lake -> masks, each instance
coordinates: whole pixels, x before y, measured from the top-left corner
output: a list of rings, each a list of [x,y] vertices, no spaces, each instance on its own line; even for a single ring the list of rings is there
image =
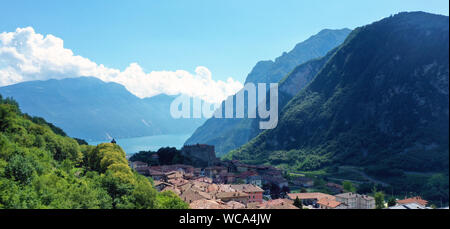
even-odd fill
[[[183,146],[184,142],[190,137],[190,133],[186,135],[161,135],[138,137],[134,138],[116,139],[117,144],[121,146],[128,155],[136,153],[140,151],[146,151],[150,150],[155,151],[162,147],[175,147],[179,149]],[[87,142],[91,145],[98,145],[98,144],[107,142],[109,141],[98,141],[96,142]]]

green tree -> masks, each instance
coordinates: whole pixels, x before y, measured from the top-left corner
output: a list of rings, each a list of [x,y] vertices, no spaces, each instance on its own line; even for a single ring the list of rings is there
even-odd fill
[[[161,209],[188,209],[189,205],[185,202],[180,199],[176,194],[171,191],[163,191],[165,192],[158,193],[157,198],[156,204],[156,208]]]
[[[20,112],[16,103],[10,99],[3,99],[0,95],[0,209],[24,209],[28,208],[41,209],[108,209],[112,208],[119,209],[180,208],[188,208],[188,205],[173,193],[159,193],[153,188],[151,180],[131,170],[125,157],[125,153],[119,145],[107,143],[96,146],[91,146],[66,136],[61,129],[53,126],[40,118],[33,118]]]
[[[293,205],[299,208],[300,209],[304,208],[303,207],[302,201],[297,197],[296,198],[294,201]]]
[[[342,183],[343,187],[346,192],[351,192],[355,193],[356,192],[356,188],[353,186],[352,182],[348,181],[343,181]]]
[[[118,206],[123,206],[130,200],[127,198],[122,198],[122,197],[130,194],[133,189],[132,185],[122,182],[122,181],[119,177],[115,176],[112,172],[108,171],[104,176],[102,181],[102,185],[106,190],[111,197],[112,199],[112,207],[114,208],[118,208]]]
[[[384,193],[380,191],[379,192],[375,192],[374,196],[375,200],[375,208],[377,209],[381,209],[385,208],[384,195]]]
[[[8,164],[5,169],[5,176],[14,180],[18,181],[22,184],[26,184],[30,183],[33,177],[34,169],[35,168],[34,161],[28,157],[23,156],[19,153],[17,152],[10,160]]]
[[[157,191],[153,188],[149,180],[144,177],[139,177],[138,180],[137,184],[134,189],[132,193],[133,196],[135,201],[135,207],[138,209],[144,209],[155,208]]]
[[[396,204],[396,198],[392,196],[388,199],[388,207],[395,206]]]

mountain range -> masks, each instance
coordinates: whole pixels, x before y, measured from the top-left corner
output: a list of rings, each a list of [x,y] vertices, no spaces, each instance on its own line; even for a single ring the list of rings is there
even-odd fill
[[[370,192],[381,186],[383,192],[394,195],[414,193],[436,203],[448,203],[449,151],[449,17],[421,12],[401,13],[355,29],[323,30],[272,61],[259,61],[246,78],[246,83],[279,83],[279,120],[276,129],[259,130],[259,119],[189,119],[172,119],[169,107],[175,96],[161,95],[142,99],[135,96],[120,84],[104,82],[96,78],[88,77],[26,82],[0,88],[1,128],[0,134],[5,160],[18,170],[24,167],[31,172],[20,181],[8,174],[10,181],[27,183],[41,168],[60,163],[69,158],[75,163],[82,161],[91,169],[99,169],[97,163],[88,162],[93,158],[98,162],[95,152],[105,147],[122,154],[122,150],[111,144],[95,147],[87,146],[79,139],[71,139],[65,135],[90,140],[98,140],[166,134],[187,134],[195,131],[185,144],[214,144],[218,156],[225,160],[238,160],[243,163],[261,165],[271,165],[284,170],[287,176],[302,174],[320,177],[320,181],[357,179],[358,191]],[[44,156],[39,163],[43,165],[35,167],[32,160],[41,157],[32,154],[36,152]],[[15,101],[7,97],[12,97],[20,103],[21,111]],[[33,116],[40,116],[46,119],[24,115],[22,111]],[[12,157],[15,152],[22,152],[16,157]],[[228,98],[236,100],[236,94]]]
[[[203,123],[205,119],[173,119],[170,114],[170,104],[176,97],[163,94],[143,99],[137,97],[131,93],[122,85],[115,83],[107,83],[93,77],[81,77],[77,78],[69,78],[60,80],[34,81],[25,82],[0,88],[0,93],[5,97],[13,97],[20,105],[23,112],[35,116],[43,117],[48,121],[60,127],[70,136],[85,139],[90,141],[97,140],[106,140],[112,138],[124,138],[168,134],[190,134]]]
[[[273,61],[262,61],[258,62],[246,78],[246,83],[276,83],[283,79],[287,74],[291,73],[291,78],[285,81],[280,85],[279,104],[280,109],[301,89],[306,86],[315,74],[326,61],[330,54],[324,57],[331,50],[340,45],[352,30],[346,29],[335,30],[325,29],[317,34],[298,44],[290,52],[284,53]],[[260,133],[259,124],[259,119],[250,119],[246,118],[242,119],[219,119],[214,117],[207,120],[202,126],[198,128],[186,142],[186,144],[191,144],[202,143],[214,145],[217,153],[220,156],[246,143],[255,136]],[[235,94],[233,98],[235,101]],[[246,103],[246,110],[248,110]]]
[[[281,111],[278,126],[274,129],[264,131],[241,147],[229,153],[225,158],[241,160],[248,163],[261,164],[267,163],[297,170],[315,170],[329,166],[348,165],[365,167],[370,172],[387,174],[393,170],[426,172],[435,171],[448,173],[449,161],[449,17],[419,12],[398,14],[354,30],[317,73],[309,84],[293,97]]]

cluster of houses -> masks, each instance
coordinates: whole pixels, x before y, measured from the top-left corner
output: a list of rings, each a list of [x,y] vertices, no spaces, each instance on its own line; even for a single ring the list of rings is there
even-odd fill
[[[276,208],[289,208],[294,209],[296,208],[292,203],[294,202],[287,200],[279,200],[263,201],[263,189],[253,184],[232,184],[214,183],[212,178],[205,176],[196,177],[191,173],[186,173],[183,171],[172,171],[165,173],[165,176],[158,180],[154,180],[154,186],[159,191],[167,191],[169,190],[175,193],[184,201],[189,204],[191,209],[253,209]]]
[[[228,161],[221,162],[218,166],[208,167],[204,169],[205,173],[204,175],[213,179],[213,183],[223,183],[228,184],[239,183],[252,184],[256,186],[261,187],[266,184],[272,184],[276,185],[280,188],[288,186],[288,181],[284,178],[281,170],[271,166],[257,165],[250,165],[242,163],[236,160]]]
[[[248,165],[236,160],[230,161],[221,161],[211,164],[204,164],[208,167],[197,167],[183,164],[152,166],[140,161],[129,162],[131,168],[143,175],[152,177],[156,189],[161,192],[170,190],[175,193],[193,209],[298,209],[293,203],[301,201],[303,208],[316,209],[375,209],[375,201],[373,197],[344,191],[342,185],[330,182],[326,185],[333,195],[316,192],[289,193],[277,199],[271,199],[269,187],[276,186],[281,190],[289,185],[281,170],[271,166],[259,165]],[[428,202],[418,197],[398,200],[396,205],[388,209],[426,209]],[[314,186],[314,180],[307,177],[299,176],[290,180],[290,184],[297,187],[309,188]],[[208,149],[208,156],[211,150],[202,145],[189,146],[189,153],[201,155],[201,150]],[[197,147],[203,147],[200,151]]]
[[[263,193],[266,191],[262,189],[263,185],[269,182],[276,185],[281,188],[288,185],[287,179],[283,178],[281,170],[275,168],[270,166],[258,166],[242,164],[237,161],[233,161],[225,162],[219,165],[211,166],[204,168],[196,168],[192,166],[182,164],[155,166],[148,166],[145,162],[136,161],[130,163],[130,167],[143,175],[151,177],[154,181],[155,188],[159,191],[165,191],[169,190],[175,193],[193,209],[281,209],[296,209],[292,200],[286,199],[263,200]]]
[[[342,193],[334,196],[322,193],[288,193],[286,198],[273,200],[269,198],[264,199],[263,195],[265,191],[261,188],[265,183],[270,182],[281,187],[288,186],[287,180],[282,177],[281,171],[269,166],[256,166],[243,164],[237,161],[229,161],[220,166],[215,166],[207,167],[203,169],[181,164],[158,166],[149,166],[145,163],[137,161],[138,162],[130,162],[130,166],[138,172],[142,174],[153,178],[155,188],[159,191],[171,191],[175,193],[193,209],[298,209],[293,204],[297,198],[302,201],[304,207],[315,209],[341,209],[356,208],[369,209],[374,208],[375,204],[373,197],[350,193]],[[300,178],[293,181],[298,185],[307,186],[313,186],[311,179]],[[331,186],[336,185],[330,183]]]
[[[305,207],[312,209],[375,209],[375,199],[370,196],[347,192],[348,193],[343,193],[332,195],[321,193],[291,193],[287,194],[289,200],[299,199]],[[427,207],[428,201],[422,199],[421,197],[417,196],[418,197],[407,198],[399,200],[396,200],[396,206],[387,207],[386,209],[432,209],[429,207]]]
[[[348,193],[343,193],[332,195],[321,193],[291,193],[287,194],[289,200],[293,200],[297,199],[301,200],[302,204],[308,208],[313,209],[375,209],[375,199],[370,196],[347,192]],[[424,200],[419,196],[397,200],[394,206],[387,207],[384,209],[431,209],[431,207],[428,207],[428,201]]]
[[[305,207],[306,206],[312,209],[375,209],[375,199],[370,196],[357,194],[352,192],[338,194],[333,196],[328,194],[316,192],[317,193],[291,193],[287,194],[289,199],[292,200],[299,199]]]
[[[220,162],[220,164],[203,168],[194,167],[190,165],[180,164],[156,166],[149,166],[145,163],[140,161],[130,162],[130,167],[137,171],[139,173],[143,175],[152,177],[155,180],[160,180],[164,178],[168,172],[177,171],[181,172],[189,179],[201,177],[206,177],[211,179],[213,183],[230,184],[240,183],[247,184],[252,184],[256,186],[261,187],[266,184],[272,184],[277,185],[280,189],[284,187],[288,187],[288,181],[284,178],[281,170],[270,166],[263,166],[249,165],[241,163],[238,161],[235,160],[231,161]]]

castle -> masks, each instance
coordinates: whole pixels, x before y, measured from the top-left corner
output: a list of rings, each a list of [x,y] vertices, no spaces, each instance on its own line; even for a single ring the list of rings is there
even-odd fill
[[[213,166],[218,160],[215,153],[215,149],[213,145],[200,144],[197,144],[193,145],[185,145],[181,150],[182,155],[191,159],[193,160],[194,166],[202,167]]]

